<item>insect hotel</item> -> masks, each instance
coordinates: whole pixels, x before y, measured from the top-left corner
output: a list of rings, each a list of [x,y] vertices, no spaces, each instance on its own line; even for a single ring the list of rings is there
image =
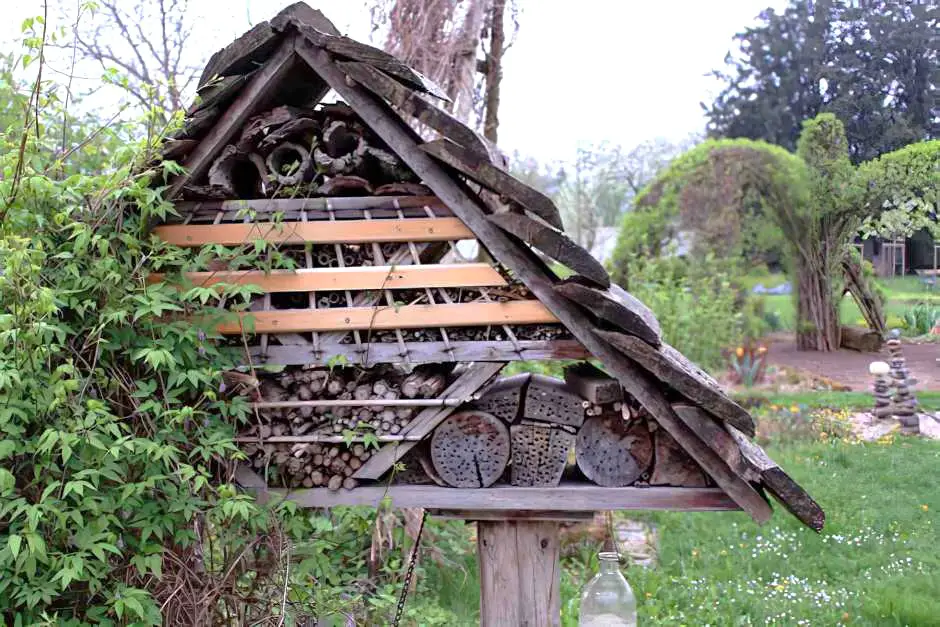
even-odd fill
[[[163,155],[187,168],[166,189],[179,215],[154,228],[165,242],[192,249],[252,248],[263,239],[274,269],[220,262],[206,271],[154,278],[194,286],[255,287],[249,308],[227,314],[217,330],[242,350],[256,417],[237,438],[248,460],[235,471],[236,482],[264,498],[288,498],[307,508],[390,503],[478,522],[483,624],[557,625],[559,613],[558,521],[582,518],[598,510],[744,510],[760,523],[771,518],[770,495],[810,528],[821,530],[825,515],[811,497],[753,443],[754,421],[712,379],[663,341],[651,310],[611,281],[603,267],[565,234],[553,201],[512,177],[497,149],[447,112],[447,97],[424,77],[382,51],[343,37],[321,13],[299,2],[214,54],[202,75],[197,102],[189,109],[184,129],[163,145]],[[509,363],[523,360],[566,360],[564,380],[533,374],[500,375]]]

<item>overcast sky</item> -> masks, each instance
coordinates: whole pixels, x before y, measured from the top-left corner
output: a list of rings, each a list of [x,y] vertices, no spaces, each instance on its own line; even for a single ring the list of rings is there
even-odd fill
[[[627,146],[658,137],[680,139],[705,128],[700,101],[709,102],[719,85],[705,74],[720,67],[734,34],[752,23],[759,12],[767,6],[783,8],[784,0],[662,0],[656,3],[643,0],[517,0],[522,10],[517,41],[506,55],[500,115],[500,146],[507,151],[517,150],[543,161],[571,158],[578,145],[606,141]],[[289,0],[190,0],[198,28],[191,54],[201,66],[213,51],[227,44],[254,23],[274,16]],[[364,0],[308,0],[309,5],[322,10],[344,34],[368,42],[370,18]],[[3,0],[4,8],[13,12],[0,23],[0,41],[9,42],[16,38],[22,18],[42,12],[42,1]]]

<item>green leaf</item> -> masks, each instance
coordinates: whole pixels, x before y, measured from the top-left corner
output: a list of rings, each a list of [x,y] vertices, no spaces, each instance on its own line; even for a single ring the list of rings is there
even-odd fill
[[[19,553],[22,541],[22,536],[15,534],[11,534],[8,539],[7,545],[14,559],[16,559]]]

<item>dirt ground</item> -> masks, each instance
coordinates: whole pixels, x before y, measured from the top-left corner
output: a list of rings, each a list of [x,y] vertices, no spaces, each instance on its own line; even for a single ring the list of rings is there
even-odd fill
[[[884,349],[879,353],[862,353],[848,350],[826,353],[797,351],[793,336],[774,337],[769,346],[769,358],[768,363],[802,370],[831,379],[848,386],[854,391],[865,391],[871,388],[871,378],[868,372],[869,363],[876,360],[888,361],[888,354]],[[908,368],[917,380],[916,390],[940,390],[940,364],[936,361],[940,356],[940,344],[935,343],[915,344],[904,343],[903,352]]]

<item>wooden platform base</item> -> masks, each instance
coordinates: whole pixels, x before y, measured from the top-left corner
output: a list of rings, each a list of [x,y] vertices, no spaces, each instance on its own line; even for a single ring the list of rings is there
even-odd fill
[[[395,508],[421,507],[431,509],[512,512],[514,519],[524,511],[547,511],[562,510],[567,512],[617,510],[721,511],[741,509],[724,492],[716,488],[631,487],[607,488],[585,483],[564,483],[557,487],[535,487],[531,488],[504,486],[481,489],[462,489],[433,486],[393,485],[360,486],[352,490],[331,491],[326,488],[291,490],[270,489],[269,496],[281,495],[303,507],[322,508],[341,506],[378,506],[387,496]]]

